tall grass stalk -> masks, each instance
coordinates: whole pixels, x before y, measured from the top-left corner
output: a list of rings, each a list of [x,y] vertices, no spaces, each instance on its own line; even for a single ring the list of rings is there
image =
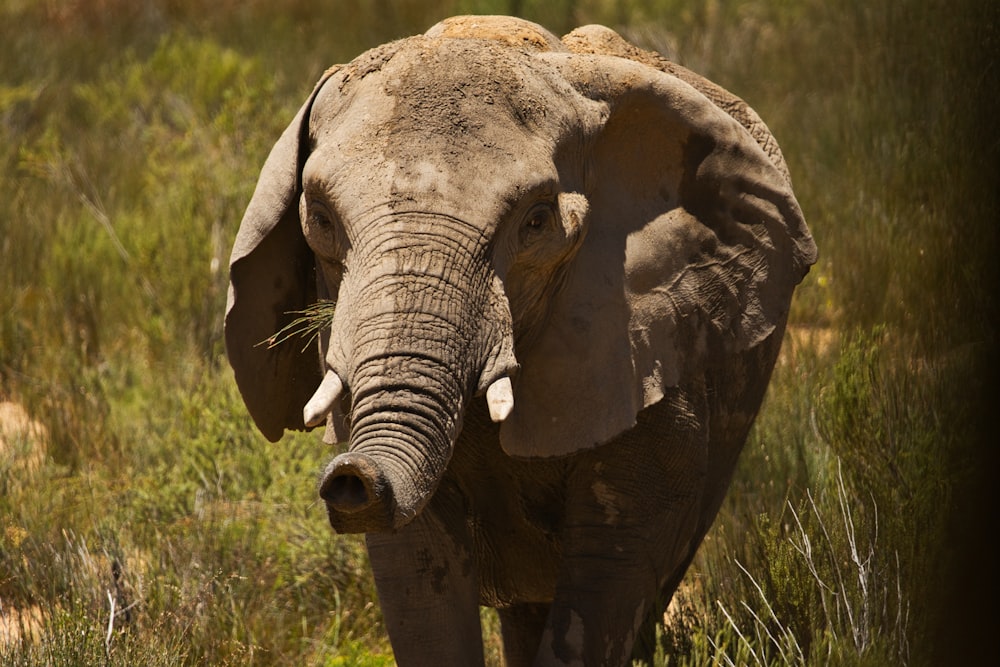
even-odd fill
[[[761,541],[771,553],[771,564],[732,557],[725,565],[740,582],[732,592],[704,591],[685,600],[690,611],[682,616],[685,632],[695,634],[684,651],[670,655],[665,646],[657,656],[654,665],[785,665],[798,667],[813,664],[910,665],[908,622],[910,602],[906,597],[896,554],[895,568],[885,566],[875,525],[857,525],[842,467],[838,463],[832,493],[835,497],[818,502],[809,488],[801,508],[789,500],[787,508],[791,524],[778,530],[763,517],[748,539]],[[873,500],[869,516],[876,516]]]

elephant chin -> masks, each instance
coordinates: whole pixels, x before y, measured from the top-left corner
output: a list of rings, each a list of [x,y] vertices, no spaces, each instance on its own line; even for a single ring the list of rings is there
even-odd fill
[[[347,452],[336,457],[328,464],[319,486],[319,495],[325,502],[329,521],[333,529],[339,533],[386,532],[400,528],[416,515],[417,508],[401,507],[397,499],[397,490],[391,480],[399,477],[387,472],[384,466],[371,456],[356,452]],[[412,494],[401,493],[405,497]]]

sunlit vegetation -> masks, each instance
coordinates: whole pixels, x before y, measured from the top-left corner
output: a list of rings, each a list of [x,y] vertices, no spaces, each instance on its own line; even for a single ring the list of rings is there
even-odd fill
[[[724,509],[675,600],[659,638],[658,665],[883,665],[986,664],[996,623],[977,569],[990,561],[966,546],[996,523],[978,494],[997,454],[977,445],[991,392],[986,372],[995,358],[999,152],[995,132],[1000,21],[993,2],[889,1],[474,0],[226,1],[190,0],[1,0],[0,16],[0,663],[15,665],[393,665],[361,540],[331,535],[315,491],[315,477],[330,453],[314,434],[297,434],[271,445],[254,430],[232,381],[221,338],[229,249],[266,154],[322,70],[379,43],[422,30],[455,13],[517,13],[563,33],[581,23],[601,22],[723,84],[755,106],[782,144],[803,209],[820,248],[820,260],[797,292],[782,357]],[[500,664],[497,618],[483,612],[488,660]]]

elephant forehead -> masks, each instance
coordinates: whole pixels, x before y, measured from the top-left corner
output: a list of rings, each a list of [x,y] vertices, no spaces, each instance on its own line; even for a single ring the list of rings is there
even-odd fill
[[[573,124],[558,119],[566,110],[555,103],[546,65],[532,62],[529,55],[500,45],[472,40],[414,38],[411,45],[397,50],[377,72],[368,72],[361,81],[341,82],[342,94],[323,98],[313,112],[311,128],[316,144],[304,176],[331,181],[330,190],[370,207],[374,197],[389,201],[410,201],[420,208],[450,202],[468,212],[470,206],[488,207],[480,213],[494,218],[498,208],[536,183],[554,179],[553,153]]]

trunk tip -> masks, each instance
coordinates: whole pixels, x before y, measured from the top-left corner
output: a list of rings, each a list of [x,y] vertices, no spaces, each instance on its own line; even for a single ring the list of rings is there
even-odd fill
[[[325,502],[330,525],[339,533],[386,532],[396,528],[397,505],[393,489],[382,467],[370,457],[362,453],[348,452],[335,457],[327,467],[319,486],[319,495]]]

